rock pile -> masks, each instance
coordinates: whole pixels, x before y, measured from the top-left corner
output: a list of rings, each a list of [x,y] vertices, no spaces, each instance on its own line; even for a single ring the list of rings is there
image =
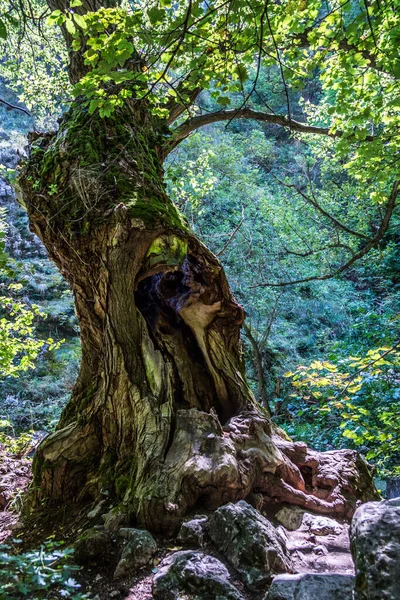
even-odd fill
[[[131,577],[143,568],[154,600],[246,600],[255,599],[270,600],[400,600],[400,498],[383,502],[373,502],[362,505],[356,512],[351,527],[351,545],[356,568],[356,577],[350,551],[348,524],[289,506],[281,507],[270,520],[245,501],[226,504],[210,515],[196,515],[182,524],[177,540],[184,547],[172,548],[159,547],[151,534],[144,530],[123,527],[114,532],[103,525],[93,527],[85,532],[76,544],[76,558],[81,561],[102,563],[105,555],[112,556],[116,564],[114,579]]]

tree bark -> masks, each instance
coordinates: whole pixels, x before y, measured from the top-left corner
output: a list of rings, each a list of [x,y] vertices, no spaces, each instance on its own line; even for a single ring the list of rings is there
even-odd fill
[[[239,335],[245,312],[232,295],[219,260],[196,238],[165,192],[162,162],[169,135],[166,123],[152,116],[144,104],[128,103],[110,119],[88,114],[85,106],[77,101],[63,118],[58,132],[37,138],[19,175],[20,198],[27,208],[32,229],[41,238],[54,262],[72,286],[81,333],[82,359],[78,380],[55,432],[41,443],[34,460],[33,504],[96,501],[107,496],[116,505],[120,521],[134,521],[155,531],[173,532],[185,512],[200,503],[211,509],[225,502],[245,498],[254,490],[263,494],[269,502],[287,500],[325,512],[349,516],[359,498],[372,499],[375,495],[371,479],[354,452],[349,454],[338,476],[327,477],[325,463],[313,452],[311,459],[304,445],[293,444],[274,431],[268,417],[256,403],[246,383]]]

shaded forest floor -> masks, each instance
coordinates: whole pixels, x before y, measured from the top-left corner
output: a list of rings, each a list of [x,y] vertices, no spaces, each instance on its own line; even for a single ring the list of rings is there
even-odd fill
[[[3,445],[0,444],[0,544],[12,533],[12,527],[17,524],[19,516],[18,511],[21,505],[21,499],[22,495],[27,488],[32,478],[32,460],[28,458],[18,458],[10,454]]]
[[[50,539],[70,545],[82,531],[95,524],[87,515],[93,507],[72,505],[62,509],[45,509],[21,520],[20,513],[23,502],[23,495],[30,483],[32,460],[26,457],[18,458],[10,454],[2,445],[0,451],[0,543],[11,544],[12,552],[23,552],[39,548],[46,540]],[[119,579],[112,578],[119,558],[111,553],[102,557],[101,562],[89,562],[82,567],[75,577],[81,587],[80,591],[90,600],[107,600],[111,598],[129,600],[150,600],[152,596],[152,582],[161,562],[169,553],[188,548],[180,546],[175,538],[169,539],[157,537],[158,552],[148,566],[129,576]],[[294,565],[297,572],[354,574],[354,569],[349,546],[349,528],[347,523],[337,523],[337,531],[315,533],[312,526],[303,526],[294,532],[281,527]],[[232,582],[247,600],[254,600],[263,596],[262,592],[250,593],[243,585],[234,569],[228,566]],[[212,543],[206,542],[201,551],[220,560],[224,560]],[[38,594],[36,598],[59,598],[57,592],[51,592],[51,596]],[[273,521],[274,515],[265,515]]]

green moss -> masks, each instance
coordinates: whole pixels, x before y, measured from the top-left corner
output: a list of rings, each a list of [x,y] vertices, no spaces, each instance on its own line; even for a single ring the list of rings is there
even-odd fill
[[[28,164],[23,174],[26,184],[35,180],[36,189],[29,183],[36,204],[38,196],[44,199],[40,208],[42,215],[46,215],[54,222],[54,214],[63,227],[67,226],[71,233],[86,235],[90,228],[112,215],[111,209],[122,202],[128,208],[130,217],[141,221],[149,228],[162,227],[187,231],[188,223],[166,194],[163,178],[163,168],[161,158],[157,150],[163,140],[165,124],[153,119],[150,114],[138,114],[136,120],[130,111],[121,109],[110,118],[100,118],[98,114],[89,116],[86,106],[76,103],[64,117],[56,134],[39,138],[32,149]],[[95,206],[88,219],[88,204]]]
[[[130,477],[127,475],[123,475],[118,477],[117,477],[115,481],[115,490],[118,498],[122,499],[124,496],[129,486],[130,481]]]
[[[142,220],[147,226],[152,227],[158,224],[165,224],[167,227],[180,229],[186,232],[190,229],[186,218],[182,215],[169,198],[164,197],[161,200],[156,197],[138,199],[133,201],[128,198],[125,202],[129,209],[130,215],[134,218]]]
[[[160,262],[162,262],[169,265],[182,264],[183,261],[187,254],[188,245],[187,241],[180,238],[173,234],[161,236],[155,239],[150,246],[146,254],[146,258],[150,267]]]

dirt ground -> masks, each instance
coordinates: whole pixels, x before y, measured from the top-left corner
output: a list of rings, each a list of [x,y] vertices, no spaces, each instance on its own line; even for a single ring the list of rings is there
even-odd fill
[[[3,445],[0,445],[0,543],[4,542],[12,532],[11,527],[17,523],[19,517],[18,512],[21,507],[21,498],[23,493],[27,488],[32,478],[31,465],[32,461],[28,458],[18,458],[11,456]]]

